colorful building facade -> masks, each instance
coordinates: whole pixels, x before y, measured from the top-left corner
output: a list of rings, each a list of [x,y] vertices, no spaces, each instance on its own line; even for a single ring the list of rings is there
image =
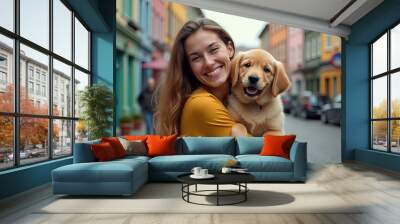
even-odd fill
[[[341,95],[341,66],[340,62],[341,58],[341,41],[339,37],[330,35],[329,34],[321,33],[321,55],[320,59],[321,63],[320,72],[320,96],[326,96],[331,99],[338,95]]]
[[[116,44],[117,49],[116,56],[116,112],[117,130],[119,130],[119,121],[121,117],[136,114],[140,114],[140,108],[136,100],[141,90],[143,81],[150,73],[151,71],[142,70],[142,62],[146,61],[150,61],[153,49],[151,38],[152,16],[152,1],[148,0],[117,0],[116,2],[117,14],[116,12],[117,30],[116,35],[117,39]]]

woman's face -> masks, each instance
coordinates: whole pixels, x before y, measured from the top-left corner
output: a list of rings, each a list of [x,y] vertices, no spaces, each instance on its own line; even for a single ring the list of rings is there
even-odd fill
[[[208,87],[215,88],[220,86],[226,82],[230,71],[230,58],[234,55],[234,50],[231,44],[226,45],[215,32],[200,29],[186,39],[184,46],[186,55],[193,73],[198,80],[204,85]]]

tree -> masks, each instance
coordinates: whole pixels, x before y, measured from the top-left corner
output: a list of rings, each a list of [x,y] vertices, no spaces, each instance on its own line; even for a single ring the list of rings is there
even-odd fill
[[[20,117],[20,148],[24,149],[26,145],[46,144],[48,137],[48,119],[44,118]],[[0,116],[0,124],[2,128],[0,130],[0,146],[3,147],[12,149],[13,145],[13,116]],[[24,87],[20,87],[20,104],[21,112],[25,114],[47,114],[48,106],[42,106],[48,104],[34,105],[30,99]],[[8,85],[5,93],[0,93],[0,105],[1,111],[6,112],[13,112],[14,101],[13,94],[14,90],[13,85]],[[59,135],[59,128],[55,126],[53,134],[53,139]]]

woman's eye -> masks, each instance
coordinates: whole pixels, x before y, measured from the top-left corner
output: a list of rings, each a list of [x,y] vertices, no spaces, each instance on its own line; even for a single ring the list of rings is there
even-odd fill
[[[252,65],[249,63],[245,63],[244,66],[248,68],[249,67]]]
[[[270,71],[268,67],[264,67],[264,69],[263,69],[265,73],[269,73]]]
[[[218,48],[213,48],[213,50],[212,48],[210,52],[212,53],[216,53],[218,50]]]
[[[200,58],[198,57],[194,57],[190,59],[192,60],[190,61],[194,62],[198,60]]]

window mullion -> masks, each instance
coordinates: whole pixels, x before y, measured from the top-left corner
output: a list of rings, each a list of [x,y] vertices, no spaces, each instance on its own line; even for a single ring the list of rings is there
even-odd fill
[[[75,19],[74,21],[75,16],[75,12],[73,10],[72,12],[71,20],[72,26],[72,33],[71,31],[72,39],[71,37],[72,45],[71,53],[72,59],[72,63],[71,70],[72,68],[71,75],[71,89],[72,93],[71,97],[72,102],[71,109],[71,117],[75,118]],[[72,155],[74,154],[75,136],[75,130],[76,122],[78,121],[72,120],[71,124],[72,126],[71,139],[71,145]]]
[[[53,118],[52,120],[53,112],[53,63],[53,59],[52,55],[49,55],[49,62],[48,81],[49,85],[48,88],[49,108],[48,112],[50,117],[49,116],[48,123],[48,145],[49,159],[53,159],[53,137],[52,139],[53,131]],[[53,52],[53,0],[49,0],[49,48],[50,52]]]
[[[14,79],[14,111],[16,115],[20,113],[20,107],[19,103],[20,99],[20,46],[19,39],[15,37],[14,42]],[[20,162],[19,147],[20,143],[19,139],[20,133],[20,119],[18,116],[14,116],[14,136],[13,134],[14,142],[14,166],[19,166]],[[14,4],[14,30],[18,36],[20,32],[20,21],[19,16],[20,0],[15,0]]]
[[[388,98],[388,117],[390,118],[392,117],[391,108],[391,75],[389,72],[387,75],[387,84],[388,94],[387,92]],[[387,33],[387,71],[390,71],[390,47],[391,49],[390,42],[390,28]],[[388,121],[388,142],[389,140],[388,147],[388,152],[391,152],[391,146],[392,140],[391,138],[392,120]]]

